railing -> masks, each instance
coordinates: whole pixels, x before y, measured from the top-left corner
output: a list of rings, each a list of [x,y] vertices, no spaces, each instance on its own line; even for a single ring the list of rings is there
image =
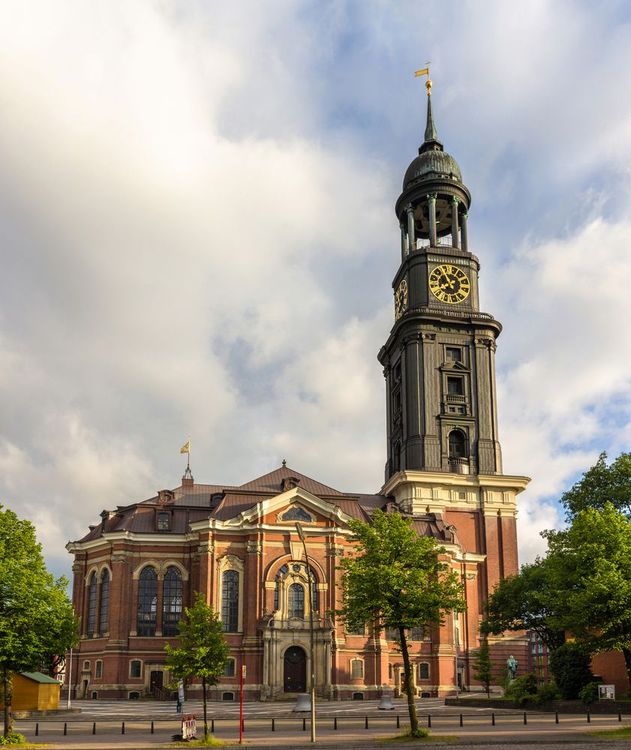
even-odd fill
[[[609,714],[591,714],[589,710],[582,714],[564,714],[541,711],[505,711],[485,713],[418,713],[418,720],[429,728],[456,728],[509,727],[516,730],[519,725],[528,726],[529,722],[552,725],[609,722],[616,720],[621,724],[624,718],[621,712]],[[140,734],[171,733],[180,726],[180,718],[154,720],[129,717],[126,721],[103,720],[99,721],[78,720],[15,720],[16,727],[24,735],[37,737],[67,735]],[[394,728],[399,729],[409,723],[409,714],[397,711],[396,713],[354,714],[330,716],[321,713],[318,718],[318,731],[345,731]],[[259,734],[282,731],[307,731],[307,718],[291,716],[245,718],[242,723],[242,730]],[[211,733],[228,734],[238,732],[239,720],[237,716],[230,718],[209,718]],[[199,728],[200,718],[197,714]]]

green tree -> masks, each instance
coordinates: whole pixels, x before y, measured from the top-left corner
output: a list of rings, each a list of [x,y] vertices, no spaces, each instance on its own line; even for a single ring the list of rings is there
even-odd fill
[[[567,642],[551,653],[549,661],[554,680],[563,698],[570,700],[578,698],[582,688],[594,680],[590,667],[591,656],[583,645],[575,642]]]
[[[178,646],[165,645],[166,661],[172,674],[176,679],[185,681],[191,678],[201,679],[203,699],[204,739],[208,739],[207,704],[207,686],[216,684],[222,676],[229,652],[220,621],[217,615],[207,603],[201,593],[196,592],[194,606],[185,609],[184,617],[179,624]]]
[[[547,560],[539,558],[534,563],[523,565],[519,573],[501,580],[489,597],[486,607],[486,614],[481,631],[498,635],[507,631],[520,631],[525,630],[535,632],[551,651],[560,646],[565,640],[563,630],[555,620],[557,602],[555,593],[552,589]]]
[[[464,611],[465,605],[457,574],[438,558],[444,552],[432,537],[418,537],[409,520],[396,513],[387,514],[379,510],[374,513],[372,524],[356,521],[348,522],[357,544],[356,555],[341,560],[343,606],[337,613],[353,629],[370,623],[376,630],[390,628],[398,630],[405,675],[405,681],[412,736],[420,736],[412,685],[412,672],[407,642],[407,630],[416,627],[428,628],[441,623],[446,613],[452,611]]]
[[[475,652],[473,661],[474,675],[475,679],[479,680],[483,686],[490,699],[490,687],[493,677],[493,673],[492,664],[490,656],[490,650],[487,638],[484,638],[479,649]]]
[[[56,579],[47,571],[33,525],[28,521],[19,519],[15,512],[0,507],[0,676],[2,680],[4,724],[4,736],[8,737],[12,728],[10,707],[12,698],[12,675],[16,672],[37,670],[49,664],[53,654],[63,654],[77,642],[77,625],[71,604],[66,594],[67,581],[64,577]]]
[[[570,527],[566,530],[544,532],[548,542],[547,566],[550,586],[554,596],[555,613],[552,619],[555,627],[571,633],[591,654],[612,650],[623,651],[628,675],[631,680],[631,521],[610,503],[606,503],[602,510],[590,508],[579,512]]]
[[[568,520],[572,520],[580,512],[589,508],[603,509],[606,503],[610,503],[619,511],[630,517],[631,513],[631,453],[623,453],[607,466],[607,454],[603,452],[595,463],[572,488],[564,493],[561,498],[561,502],[566,508]]]

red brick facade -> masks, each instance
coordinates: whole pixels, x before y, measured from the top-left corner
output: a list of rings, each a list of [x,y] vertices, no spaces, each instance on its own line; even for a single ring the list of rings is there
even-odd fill
[[[80,541],[68,545],[74,556],[74,606],[82,621],[81,645],[72,662],[73,680],[78,697],[131,698],[159,692],[169,681],[164,665],[165,617],[191,603],[194,591],[201,591],[219,614],[231,617],[222,600],[229,570],[237,592],[233,626],[226,635],[234,662],[212,694],[217,700],[237,691],[240,664],[247,666],[245,695],[249,699],[275,700],[307,687],[299,682],[309,671],[308,592],[303,550],[293,520],[296,513],[303,522],[315,581],[316,617],[316,676],[318,693],[322,698],[343,699],[378,696],[382,685],[401,689],[402,660],[395,641],[386,633],[350,634],[330,613],[341,604],[337,566],[340,555],[349,550],[348,518],[368,520],[375,508],[385,507],[389,497],[344,494],[318,483],[284,466],[268,475],[235,489],[193,484],[189,479],[173,492],[165,491],[145,502],[102,514],[102,522]],[[478,630],[482,603],[497,578],[517,571],[515,522],[512,501],[504,512],[480,507],[480,477],[444,476],[444,494],[450,494],[449,482],[468,486],[470,497],[452,507],[433,490],[440,510],[413,516],[418,534],[431,534],[445,547],[445,555],[462,577],[468,612],[427,633],[412,633],[411,653],[416,666],[415,683],[419,696],[453,693],[457,680],[462,688],[475,688],[470,654],[479,646]],[[510,652],[526,665],[525,639],[499,640],[493,645],[499,675]],[[151,567],[156,575],[144,613],[149,619],[152,634],[142,634],[141,573]],[[168,570],[181,588],[171,598],[164,579]],[[109,594],[103,604],[103,578],[109,578]],[[295,592],[299,592],[303,607],[296,612]]]

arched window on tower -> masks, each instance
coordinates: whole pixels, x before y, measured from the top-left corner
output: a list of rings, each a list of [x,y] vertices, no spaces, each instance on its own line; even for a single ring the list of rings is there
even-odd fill
[[[92,637],[95,633],[96,627],[97,586],[97,581],[96,572],[93,572],[90,577],[88,587],[88,607],[87,630],[88,637]]]
[[[303,586],[298,583],[293,583],[289,586],[288,593],[288,614],[289,618],[304,618],[305,608],[305,591]]]
[[[182,577],[178,568],[174,566],[168,567],[164,578],[163,591],[163,600],[162,631],[164,636],[174,636],[178,634],[178,624],[182,616]]]
[[[449,459],[465,458],[467,456],[466,441],[466,437],[463,431],[459,429],[454,429],[449,434]]]
[[[99,631],[101,636],[109,632],[109,604],[110,582],[110,571],[106,568],[102,571],[101,580],[100,608],[99,621]]]
[[[154,636],[156,628],[157,594],[157,574],[155,569],[150,566],[146,566],[142,571],[139,578],[138,601],[137,626],[137,636]]]
[[[223,630],[227,632],[238,632],[239,596],[239,572],[234,570],[228,570],[223,573],[222,582],[222,611],[221,618],[223,626]]]

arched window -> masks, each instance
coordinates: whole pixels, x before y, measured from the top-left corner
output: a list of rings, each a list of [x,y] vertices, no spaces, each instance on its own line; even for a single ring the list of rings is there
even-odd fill
[[[87,629],[88,636],[93,636],[96,629],[96,617],[97,595],[97,583],[96,572],[93,572],[90,577],[88,587],[88,616],[87,620],[88,624]]]
[[[137,635],[142,636],[154,636],[156,628],[157,588],[157,575],[155,569],[150,566],[146,566],[142,571],[139,578],[138,601],[137,630]]]
[[[101,579],[100,608],[99,625],[99,631],[101,635],[103,635],[109,632],[109,604],[110,582],[110,575],[109,571],[106,567],[102,572]]]
[[[298,583],[293,583],[289,586],[288,593],[288,617],[300,618],[304,618],[305,606],[305,591],[303,586]]]
[[[175,636],[178,632],[178,624],[182,615],[182,577],[179,569],[174,566],[169,566],[164,578],[162,631],[164,636]]]
[[[228,570],[223,573],[222,582],[222,613],[221,617],[223,625],[223,630],[227,632],[238,632],[239,598],[239,575],[238,571],[232,570]]]
[[[449,458],[462,458],[466,457],[466,437],[463,431],[458,429],[454,429],[449,434]]]

